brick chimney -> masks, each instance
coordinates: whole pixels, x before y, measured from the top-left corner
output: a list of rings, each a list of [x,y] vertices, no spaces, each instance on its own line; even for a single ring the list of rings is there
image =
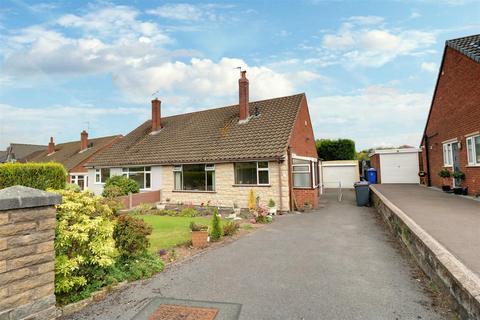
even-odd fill
[[[55,152],[55,144],[53,140],[53,137],[50,137],[50,141],[48,145],[48,154],[51,154]]]
[[[161,101],[156,98],[155,99],[151,101],[152,105],[152,133],[161,129]]]
[[[86,150],[88,147],[88,134],[84,129],[81,133],[80,148],[80,152]]]
[[[239,80],[239,103],[240,117],[240,121],[242,121],[246,120],[249,116],[249,81],[246,77],[246,71],[242,71],[240,72],[241,76]]]

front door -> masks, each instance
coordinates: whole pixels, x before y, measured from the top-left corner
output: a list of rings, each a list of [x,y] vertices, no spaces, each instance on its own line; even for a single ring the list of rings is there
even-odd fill
[[[459,144],[457,143],[452,143],[452,147],[453,165],[453,171],[456,172],[460,171],[459,152]],[[454,187],[460,187],[461,185],[461,180],[457,178],[456,180],[454,177],[453,182]]]

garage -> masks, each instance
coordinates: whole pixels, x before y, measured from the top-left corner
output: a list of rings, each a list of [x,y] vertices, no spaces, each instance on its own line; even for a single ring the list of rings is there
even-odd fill
[[[353,188],[354,183],[360,180],[359,173],[359,165],[357,160],[346,160],[342,161],[321,161],[321,170],[322,182],[323,188]]]
[[[421,150],[417,148],[406,148],[402,149],[395,149],[375,150],[370,156],[371,162],[371,166],[377,170],[377,183],[398,183],[415,184],[420,183],[420,179],[418,175],[420,169],[419,166],[419,153]]]

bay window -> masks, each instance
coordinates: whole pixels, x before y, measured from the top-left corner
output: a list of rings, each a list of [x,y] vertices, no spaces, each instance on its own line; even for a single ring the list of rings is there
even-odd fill
[[[297,188],[312,188],[312,182],[311,178],[312,176],[310,168],[311,168],[309,159],[307,160],[292,158],[293,176],[293,186]]]
[[[140,189],[150,189],[151,187],[151,167],[130,167],[128,168],[123,168],[122,171],[122,175],[137,182],[138,186],[139,184]]]
[[[240,185],[269,185],[269,166],[268,162],[264,161],[265,162],[240,162],[234,164],[235,184]]]
[[[215,191],[215,164],[185,164],[183,165],[178,165],[174,166],[173,170],[174,176],[174,190],[181,191]]]
[[[106,181],[110,176],[110,169],[108,168],[102,168],[98,169],[95,169],[95,183],[98,184],[102,184],[106,182]]]
[[[467,152],[468,164],[471,165],[480,165],[480,135],[476,135],[478,136],[473,136],[469,137],[466,139],[467,145]]]

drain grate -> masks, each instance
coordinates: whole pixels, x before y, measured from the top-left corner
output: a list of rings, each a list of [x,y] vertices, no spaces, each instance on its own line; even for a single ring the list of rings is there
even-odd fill
[[[163,304],[153,312],[147,320],[214,320],[218,313],[218,309],[198,307],[184,306],[175,305]]]

